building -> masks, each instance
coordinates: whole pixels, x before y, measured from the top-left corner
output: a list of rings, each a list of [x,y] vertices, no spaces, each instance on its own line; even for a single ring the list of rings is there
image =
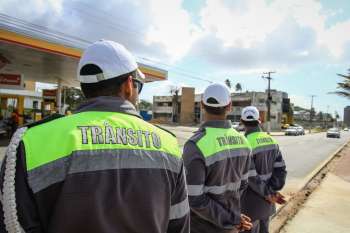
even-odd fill
[[[190,123],[194,124],[202,122],[201,94],[192,95],[194,94],[194,88],[190,98],[187,93],[184,103],[182,100],[184,99],[182,95],[177,96],[178,100],[177,107],[173,107],[176,103],[174,96],[153,96],[153,117],[155,121],[162,123],[172,123],[170,122],[184,123],[180,120],[178,121],[174,120],[174,115],[180,115],[184,111],[192,111],[193,115],[193,121],[186,121],[186,125]],[[267,92],[245,92],[241,93],[232,93],[232,104],[233,106],[232,111],[227,118],[234,122],[239,122],[241,117],[241,112],[244,107],[252,105],[257,107],[260,113],[260,118],[264,127],[267,119],[267,105],[266,107]],[[289,123],[293,123],[293,107],[287,93],[275,90],[271,90],[272,101],[271,106],[271,130],[278,130],[281,128],[281,124]],[[190,100],[194,101],[194,105],[188,104]],[[183,89],[182,93],[185,93]]]
[[[195,94],[195,89],[188,87],[183,87],[181,93],[183,94],[176,96],[177,95],[169,96],[153,96],[153,121],[161,123],[172,123],[191,124],[200,123],[201,111],[200,105],[201,95]]]
[[[348,127],[350,127],[350,106],[346,106],[344,109],[344,111],[343,124]]]
[[[11,89],[1,88],[0,84],[0,116],[5,119],[10,117],[13,110],[19,108],[17,107],[22,106],[24,116],[25,115],[33,115],[34,111],[40,109],[43,100],[41,92],[35,91],[35,82],[31,82],[27,81],[22,89]]]
[[[231,121],[239,122],[240,121],[242,109],[247,106],[255,106],[259,110],[260,116],[261,121],[263,126],[266,127],[267,115],[267,108],[266,101],[268,96],[268,92],[245,92],[241,93],[232,93],[232,111],[228,117]],[[281,129],[281,124],[292,123],[293,121],[293,108],[287,93],[275,90],[271,90],[271,97],[272,95],[270,114],[271,130],[277,130]]]
[[[37,82],[48,83],[57,85],[56,97],[54,97],[54,111],[64,113],[64,108],[61,97],[63,93],[64,87],[77,87],[79,84],[76,78],[76,71],[83,49],[88,45],[74,40],[70,41],[64,41],[54,36],[56,32],[50,32],[50,37],[47,36],[47,30],[39,29],[29,26],[14,25],[4,22],[0,22],[0,88],[5,90],[0,93],[1,97],[1,112],[11,111],[11,108],[7,108],[7,100],[12,101],[13,108],[17,109],[20,114],[19,121],[21,125],[24,121],[23,117],[26,113],[25,110],[30,105],[34,104],[29,101],[25,107],[26,102],[23,95],[27,95],[27,99],[38,95],[35,93],[30,93],[24,89],[27,82]],[[166,80],[168,76],[168,71],[145,64],[138,63],[140,70],[145,74],[147,82]],[[39,108],[47,105],[44,97],[44,104],[38,103]]]

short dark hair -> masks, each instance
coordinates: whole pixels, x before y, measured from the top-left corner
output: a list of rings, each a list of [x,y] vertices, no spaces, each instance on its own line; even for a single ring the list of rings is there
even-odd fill
[[[81,88],[83,93],[86,98],[94,98],[100,96],[117,96],[118,94],[121,90],[121,85],[127,80],[129,76],[136,76],[136,71],[132,71],[132,72],[118,76],[114,78],[109,79],[100,81],[96,83],[81,83]],[[103,71],[97,66],[93,64],[88,64],[84,66],[83,66],[80,71],[80,75],[95,75],[103,73]]]
[[[227,109],[229,106],[229,105],[222,107],[214,107],[208,106],[204,104],[203,105],[204,110],[210,114],[215,115],[224,115],[227,110]]]
[[[242,123],[246,126],[250,127],[254,127],[259,126],[260,122],[259,124],[259,121],[247,121],[241,120]]]

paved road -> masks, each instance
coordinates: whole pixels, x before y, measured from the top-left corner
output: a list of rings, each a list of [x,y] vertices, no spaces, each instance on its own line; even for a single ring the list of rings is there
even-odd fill
[[[286,191],[292,193],[299,190],[305,183],[305,179],[319,166],[342,145],[350,140],[350,132],[343,132],[340,139],[327,138],[325,133],[320,133],[296,137],[290,136],[287,137],[285,136],[276,137],[280,145],[285,160],[287,165],[288,175]]]

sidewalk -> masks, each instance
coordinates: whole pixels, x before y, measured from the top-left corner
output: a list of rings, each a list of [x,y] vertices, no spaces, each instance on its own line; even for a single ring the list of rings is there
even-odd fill
[[[332,171],[328,173],[326,178],[322,182],[320,186],[312,193],[310,197],[292,220],[291,219],[281,231],[281,233],[327,233],[331,232],[336,233],[350,232],[350,220],[349,222],[350,211],[350,150],[348,149],[340,160],[336,164]]]

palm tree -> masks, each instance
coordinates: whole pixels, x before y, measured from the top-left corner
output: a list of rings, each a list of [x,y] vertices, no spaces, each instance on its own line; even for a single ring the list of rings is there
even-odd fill
[[[232,86],[231,83],[231,82],[228,78],[227,80],[226,78],[225,83],[230,90]]]
[[[337,75],[344,78],[344,81],[338,83],[338,88],[337,86],[338,91],[332,92],[330,93],[335,94],[348,98],[350,98],[350,69],[348,69],[348,75],[338,74]]]
[[[239,83],[237,83],[235,87],[236,92],[241,92],[242,90],[242,85]]]

